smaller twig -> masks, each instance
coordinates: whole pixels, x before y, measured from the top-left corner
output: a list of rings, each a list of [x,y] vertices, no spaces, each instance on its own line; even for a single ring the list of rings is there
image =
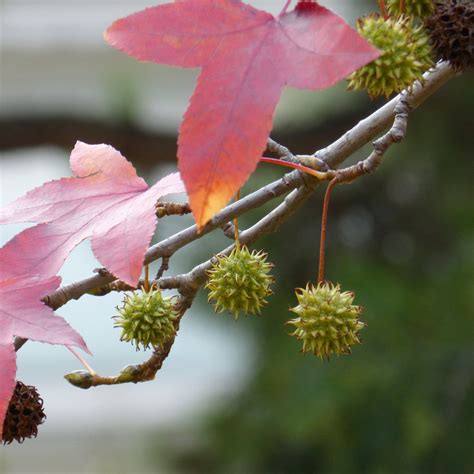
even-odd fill
[[[171,351],[177,333],[179,329],[181,318],[191,306],[196,294],[197,288],[195,290],[181,295],[175,307],[178,312],[178,317],[174,324],[175,326],[175,335],[162,345],[154,347],[152,355],[145,361],[139,364],[126,366],[120,373],[114,376],[103,376],[89,370],[87,371],[80,370],[69,373],[64,376],[71,384],[79,388],[86,389],[93,387],[104,385],[116,385],[126,383],[139,383],[153,380]]]
[[[156,275],[155,280],[159,280],[168,269],[169,271],[169,268],[170,256],[162,256],[161,259],[161,264],[158,270]]]
[[[283,160],[291,162],[296,162],[295,155],[286,147],[282,145],[270,138],[268,138],[267,143],[267,150],[272,153],[273,153]]]
[[[175,215],[183,215],[188,214],[192,212],[189,203],[182,204],[171,202],[158,202],[155,207],[156,211],[156,215],[158,218],[162,218],[166,216]]]
[[[381,137],[373,142],[373,151],[367,158],[354,165],[337,171],[338,181],[348,183],[360,176],[373,173],[381,163],[385,153],[390,146],[403,140],[406,134],[408,122],[408,114],[410,107],[408,102],[404,96],[399,101],[395,108],[395,116],[393,124],[389,131]]]

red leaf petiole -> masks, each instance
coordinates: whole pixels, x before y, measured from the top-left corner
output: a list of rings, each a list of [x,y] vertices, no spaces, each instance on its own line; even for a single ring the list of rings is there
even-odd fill
[[[259,162],[264,162],[274,164],[291,168],[297,169],[304,172],[316,177],[320,180],[327,180],[333,177],[332,173],[325,172],[321,172],[297,163],[290,162],[278,159],[266,157],[261,157]]]
[[[281,11],[278,15],[278,17],[280,17],[284,15],[287,11],[292,0],[287,0],[282,10]]]

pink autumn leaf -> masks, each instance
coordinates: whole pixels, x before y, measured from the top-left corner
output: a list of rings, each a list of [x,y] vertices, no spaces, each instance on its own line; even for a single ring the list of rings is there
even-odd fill
[[[115,276],[135,287],[140,275],[145,253],[151,241],[156,225],[155,204],[159,198],[168,194],[185,192],[184,186],[178,173],[171,174],[149,188],[143,179],[137,176],[135,169],[117,150],[107,145],[93,145],[77,142],[70,159],[71,168],[75,176],[45,183],[0,210],[0,223],[36,222],[41,223],[18,234],[0,250],[1,261],[0,278],[34,273],[46,277],[56,274],[71,251],[84,239],[91,238],[93,251],[98,260]]]
[[[89,351],[84,341],[79,334],[74,331],[64,319],[54,315],[53,311],[42,302],[41,298],[57,288],[61,280],[58,276],[45,279],[31,276],[8,278],[0,281],[0,423],[0,440],[5,415],[15,386],[16,362],[16,355],[13,343],[14,336],[19,336],[33,340],[53,344],[59,344],[79,347],[88,352]]]
[[[378,57],[380,53],[338,16],[315,2],[300,1],[292,12],[285,11],[277,17],[237,0],[180,0],[147,9],[117,21],[106,31],[105,38],[113,46],[140,60],[191,68],[202,67],[194,93],[181,125],[178,146],[179,167],[189,195],[191,205],[197,224],[201,227],[234,196],[255,169],[264,150],[271,129],[273,113],[285,86],[314,90],[328,88],[355,70]]]

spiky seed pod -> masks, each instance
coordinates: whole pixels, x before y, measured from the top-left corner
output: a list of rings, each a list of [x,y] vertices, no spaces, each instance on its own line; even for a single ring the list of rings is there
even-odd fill
[[[269,273],[273,265],[266,261],[268,255],[262,251],[255,251],[250,252],[246,246],[234,248],[230,255],[217,256],[217,261],[207,273],[209,278],[206,286],[209,290],[208,300],[214,302],[215,312],[230,311],[237,320],[240,312],[247,314],[260,314],[262,307],[268,302],[264,299],[273,293],[270,287],[274,280]]]
[[[353,90],[359,90],[366,89],[371,97],[382,95],[389,96],[394,92],[398,93],[405,89],[409,89],[414,81],[423,79],[422,74],[433,65],[431,48],[429,39],[422,25],[415,25],[409,17],[403,16],[385,19],[378,15],[373,14],[359,19],[357,28],[360,34],[383,53],[380,57],[351,74],[348,78],[349,82],[348,89]]]
[[[38,426],[44,422],[46,418],[43,408],[43,401],[40,396],[35,387],[26,385],[19,381],[17,381],[13,395],[10,401],[4,421],[3,428],[2,440],[4,444],[10,444],[15,440],[21,443],[27,438],[37,437],[38,432]]]
[[[305,289],[301,288],[296,290],[298,305],[289,310],[297,314],[297,318],[291,320],[286,323],[295,326],[295,331],[290,334],[303,341],[302,352],[310,352],[324,360],[329,360],[330,354],[347,354],[351,352],[351,346],[360,343],[358,332],[366,325],[359,318],[363,308],[352,304],[355,296],[352,292],[341,292],[339,286],[324,282],[314,286],[309,282]]]
[[[454,69],[462,71],[470,67],[474,67],[474,3],[471,1],[455,0],[435,1],[435,11],[425,22],[427,30],[432,42],[432,46],[437,58],[449,61]]]
[[[433,0],[405,0],[404,5],[404,12],[400,12],[400,0],[388,0],[388,10],[391,15],[398,15],[403,13],[409,16],[421,18],[425,17],[431,14],[434,10],[434,4]]]
[[[175,323],[178,318],[178,314],[174,306],[174,297],[165,298],[160,290],[152,287],[147,291],[144,289],[138,292],[134,291],[125,295],[122,308],[117,307],[118,315],[114,317],[115,321],[114,327],[118,327],[122,328],[121,340],[135,344],[138,351],[141,345],[145,349],[157,345],[162,345],[175,335]]]

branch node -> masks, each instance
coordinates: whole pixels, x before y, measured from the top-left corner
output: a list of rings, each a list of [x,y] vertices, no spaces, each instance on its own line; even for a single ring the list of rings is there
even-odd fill
[[[233,222],[229,221],[222,226],[221,227],[225,236],[231,240],[235,241],[236,230],[234,225]],[[240,230],[237,230],[238,234],[239,236],[240,234]]]
[[[155,279],[158,280],[162,277],[165,272],[169,270],[169,264],[171,256],[172,255],[164,255],[162,257],[161,256],[162,262],[157,272]]]
[[[325,161],[314,155],[296,155],[297,162],[302,165],[313,169],[319,171],[326,172],[330,170],[329,166]]]
[[[171,202],[158,202],[155,207],[156,213],[157,218],[162,218],[166,216],[175,215],[183,215],[188,214],[192,212],[189,203],[182,204]]]

